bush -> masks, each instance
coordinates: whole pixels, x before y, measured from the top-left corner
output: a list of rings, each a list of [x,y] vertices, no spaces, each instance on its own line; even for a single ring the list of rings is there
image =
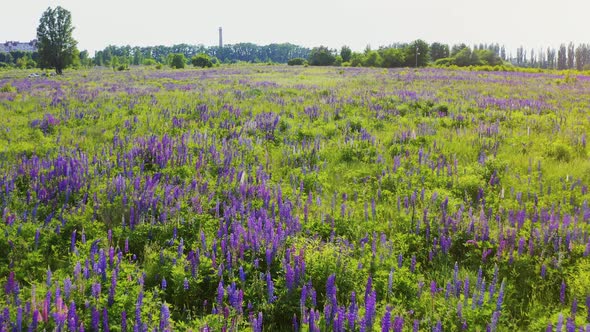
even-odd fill
[[[549,146],[547,151],[546,152],[547,155],[552,158],[558,161],[563,162],[569,162],[572,158],[572,153],[571,148],[567,145],[563,143],[559,142],[554,142]]]
[[[170,66],[173,68],[178,69],[183,68],[185,67],[186,59],[184,55],[184,54],[177,53],[172,55],[172,58]]]
[[[144,59],[143,61],[143,65],[148,66],[156,65],[158,64],[156,60],[149,58],[151,59]]]
[[[204,67],[211,68],[213,65],[213,63],[207,54],[200,54],[196,55],[191,58],[191,62],[193,66],[197,67],[206,68]]]
[[[291,58],[293,59],[289,59],[287,63],[290,66],[295,66],[304,65],[306,62],[306,60],[302,58]]]
[[[309,65],[316,66],[330,66],[334,64],[336,58],[332,51],[328,48],[324,46],[313,48],[309,56]]]
[[[6,83],[5,85],[0,88],[0,92],[16,93],[17,91],[18,90],[9,83]]]

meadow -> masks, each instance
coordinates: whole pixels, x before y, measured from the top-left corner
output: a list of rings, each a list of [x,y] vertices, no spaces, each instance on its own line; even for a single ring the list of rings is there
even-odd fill
[[[27,77],[25,71],[0,72],[0,331],[172,331],[590,331],[590,213],[588,188],[590,176],[587,136],[590,125],[590,77],[572,74],[473,71],[429,68],[398,69],[232,65],[209,69],[159,70],[137,67],[122,72],[100,69],[69,71],[58,77]]]

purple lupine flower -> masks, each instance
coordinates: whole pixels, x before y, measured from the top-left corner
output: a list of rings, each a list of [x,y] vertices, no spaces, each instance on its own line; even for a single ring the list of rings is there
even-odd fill
[[[413,274],[415,271],[416,261],[416,257],[417,256],[413,255],[412,254],[411,263],[410,269]]]
[[[223,303],[225,288],[224,290],[223,280],[220,280],[217,290],[217,303],[219,307],[222,307]]]
[[[504,278],[501,284],[498,296],[496,308],[496,311],[501,311],[501,307],[503,302],[505,287],[505,280]]]
[[[439,320],[438,320],[436,325],[433,329],[433,332],[443,332],[442,325],[441,321]]]
[[[275,299],[274,292],[274,283],[270,274],[270,272],[267,272],[266,275],[267,291],[268,295],[268,299],[269,303],[273,303]]]
[[[381,328],[382,332],[389,332],[391,328],[391,307],[388,305],[387,305],[385,314],[384,315],[381,322]]]
[[[562,331],[564,318],[562,313],[559,313],[557,325],[556,323],[556,332],[560,332]]]
[[[91,314],[91,325],[93,330],[98,331],[99,329],[100,318],[100,314],[96,307],[92,307]]]
[[[246,280],[246,275],[242,266],[240,266],[239,269],[239,276],[240,280],[244,283]]]
[[[183,287],[185,291],[189,290],[189,282],[187,278],[186,277],[184,278]]]
[[[366,302],[367,298],[372,290],[372,278],[373,277],[369,276],[367,282],[365,292],[365,300]]]
[[[566,321],[566,332],[576,332],[576,326],[574,320],[570,317],[568,317]]]
[[[125,310],[121,312],[121,332],[127,332],[127,314]]]
[[[350,307],[349,305],[347,317],[349,330],[354,331],[354,328],[357,317],[358,308],[356,302],[356,293],[353,291],[351,294]],[[590,314],[590,308],[589,310],[589,316]]]
[[[170,312],[168,307],[166,303],[163,303],[161,307],[160,317],[160,321],[159,328],[160,326],[160,331],[169,331],[170,323],[169,318],[170,320]]]
[[[417,319],[415,319],[413,323],[413,332],[418,332],[419,330],[420,321]]]
[[[394,332],[402,332],[404,323],[404,318],[401,316],[396,316],[394,320],[393,329]]]
[[[71,246],[70,251],[73,252],[75,251],[76,245],[76,231],[75,229],[72,233],[71,238]]]
[[[162,290],[164,290],[165,291],[167,287],[167,282],[165,278],[166,277],[163,277],[161,282],[161,286]]]
[[[22,330],[22,326],[23,310],[21,306],[18,306],[17,310],[16,325],[16,330],[17,332],[21,332]]]
[[[74,301],[71,301],[70,306],[68,310],[67,322],[67,326],[70,331],[75,331],[76,329],[79,325],[78,317],[76,313],[76,306]]]
[[[51,269],[48,269],[47,271],[46,282],[47,288],[50,288],[52,283],[52,274]]]
[[[363,322],[364,322],[364,326],[369,330],[371,330],[373,325],[375,315],[376,307],[375,309],[376,301],[376,293],[375,291],[371,291],[367,298],[365,302],[365,316]]]
[[[576,297],[575,296],[572,302],[571,313],[572,317],[576,317],[575,316],[577,312],[578,302]]]
[[[495,332],[496,330],[496,329],[500,314],[500,312],[496,311],[495,311],[492,316],[492,320],[490,325],[489,328],[491,332]]]
[[[106,308],[104,308],[103,311],[103,322],[102,331],[109,332],[108,317],[108,313]]]
[[[566,290],[566,286],[565,281],[562,280],[560,291],[560,300],[561,304],[564,304],[565,302]]]

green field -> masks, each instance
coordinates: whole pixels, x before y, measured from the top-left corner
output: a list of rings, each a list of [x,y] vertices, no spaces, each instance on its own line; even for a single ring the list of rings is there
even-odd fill
[[[211,69],[159,70],[137,67],[121,72],[99,69],[68,71],[60,77],[28,77],[29,71],[0,71],[0,319],[0,331],[57,330],[165,331],[169,330],[252,331],[544,331],[548,326],[557,331],[590,330],[590,193],[590,162],[586,140],[590,126],[590,77],[575,74],[471,71],[444,69],[390,69],[264,65],[225,65]]]

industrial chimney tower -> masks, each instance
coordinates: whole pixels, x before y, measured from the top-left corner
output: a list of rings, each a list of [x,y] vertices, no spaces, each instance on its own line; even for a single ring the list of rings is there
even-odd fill
[[[222,27],[219,27],[219,48],[222,48],[223,46],[222,31]]]

